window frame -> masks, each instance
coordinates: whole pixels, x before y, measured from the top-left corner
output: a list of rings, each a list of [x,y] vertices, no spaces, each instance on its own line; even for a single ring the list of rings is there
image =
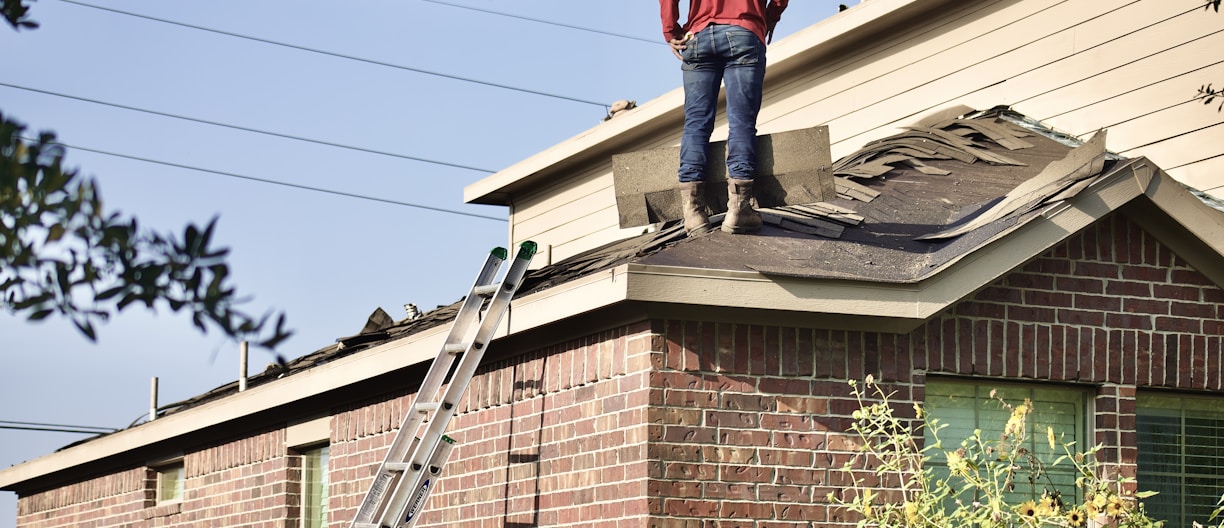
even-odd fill
[[[150,467],[156,473],[153,484],[154,490],[154,505],[179,503],[183,501],[186,489],[186,474],[184,461],[181,457],[177,459],[158,463]],[[166,497],[167,483],[167,477],[173,475],[174,488],[176,493],[171,497]]]
[[[1176,483],[1172,486],[1178,488],[1176,511],[1180,519],[1165,519],[1171,526],[1180,521],[1188,525],[1190,521],[1206,522],[1208,518],[1195,519],[1191,508],[1195,506],[1186,500],[1186,491],[1193,486],[1186,480],[1215,478],[1219,480],[1217,491],[1224,488],[1224,476],[1191,473],[1187,472],[1187,417],[1218,421],[1224,428],[1224,398],[1212,395],[1158,391],[1140,391],[1136,393],[1135,415],[1136,481],[1138,489],[1156,491],[1160,485],[1145,484],[1144,477],[1175,477]],[[1144,448],[1144,441],[1152,434],[1140,429],[1146,418],[1174,418],[1178,421],[1176,431],[1168,432],[1166,423],[1160,430],[1162,434],[1175,436],[1177,441],[1177,471],[1169,471],[1167,466],[1158,469],[1145,471],[1145,462],[1150,454]],[[1156,495],[1145,500],[1149,509],[1159,512],[1162,506],[1158,504],[1170,496],[1169,490],[1165,489]],[[1215,446],[1218,459],[1224,460],[1224,443]],[[1216,508],[1216,502],[1201,505],[1205,515]],[[1214,492],[1209,495],[1216,499]]]
[[[1000,409],[1000,419],[983,421],[981,405],[990,401],[990,390],[997,390],[1003,393],[1000,397],[1009,404],[1021,403],[1025,397],[1032,399],[1036,407],[1040,403],[1055,403],[1057,399],[1036,397],[1039,393],[1047,395],[1061,393],[1075,396],[1060,402],[1073,406],[1077,414],[1071,418],[1076,437],[1070,440],[1061,439],[1058,447],[1051,454],[1046,439],[1045,426],[1051,423],[1040,423],[1030,420],[1028,434],[1028,448],[1042,457],[1043,462],[1053,462],[1062,452],[1062,443],[1074,442],[1074,449],[1081,452],[1088,446],[1095,445],[1095,393],[1092,387],[1080,385],[977,378],[928,377],[925,384],[923,408],[929,418],[938,418],[944,427],[939,434],[945,450],[956,448],[965,437],[959,435],[950,437],[948,431],[951,425],[946,417],[939,416],[939,406],[931,407],[932,395],[941,395],[936,391],[932,391],[932,385],[970,389],[975,402],[973,406],[974,422],[966,430],[981,429],[985,439],[996,439],[1009,413]],[[1075,470],[1064,462],[1054,470],[1058,473],[1065,473],[1072,479],[1070,484],[1060,484],[1057,489],[1064,494],[1071,492],[1075,495],[1065,498],[1066,502],[1078,502],[1083,499],[1082,492],[1074,483]],[[936,468],[946,468],[946,460],[938,454],[933,454],[927,464]],[[1017,489],[1016,493],[1031,499],[1039,498],[1041,491],[1037,489],[1021,491]],[[933,439],[930,434],[924,432],[924,446]],[[999,430],[987,429],[994,422],[998,422]],[[1035,408],[1033,417],[1040,416],[1041,408]],[[1019,400],[1016,393],[1027,392],[1027,396],[1021,394]]]
[[[294,447],[295,454],[301,457],[300,497],[300,520],[298,524],[301,528],[318,528],[327,526],[329,510],[328,506],[330,478],[330,444],[326,442]],[[316,499],[311,499],[315,494],[313,488],[317,485],[319,493]],[[317,482],[311,476],[317,472]],[[312,510],[319,509],[317,514]],[[318,504],[311,504],[317,500]]]

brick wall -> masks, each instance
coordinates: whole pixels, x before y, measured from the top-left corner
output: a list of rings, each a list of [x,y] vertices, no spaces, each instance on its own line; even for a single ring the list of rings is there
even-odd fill
[[[656,528],[794,528],[854,523],[826,499],[847,486],[849,477],[838,470],[857,448],[857,438],[845,433],[856,405],[846,381],[872,375],[896,394],[897,411],[913,413],[908,403],[923,400],[927,377],[951,375],[1014,380],[1047,380],[1081,384],[1095,390],[1095,430],[1110,471],[1133,476],[1135,455],[1135,394],[1147,387],[1218,391],[1222,388],[1224,293],[1133,223],[1120,217],[1104,220],[934,318],[908,335],[693,321],[648,321],[523,353],[481,366],[448,433],[460,442],[418,526]],[[298,526],[301,460],[286,445],[284,429],[273,429],[230,441],[188,449],[184,456],[187,478],[184,501],[173,508],[153,506],[152,470],[142,467],[19,498],[19,526]],[[414,395],[402,391],[331,409],[330,525],[347,526]]]
[[[518,526],[609,527],[639,526],[646,509],[646,422],[651,351],[662,347],[662,339],[647,323],[607,331],[484,365],[477,372],[447,432],[458,444],[417,526],[512,527]],[[412,397],[401,395],[352,408],[333,417],[331,501],[334,527],[353,517]]]
[[[185,477],[182,501],[158,505],[156,499],[156,469],[139,467],[40,493],[20,497],[18,504],[18,526],[33,528],[67,526],[88,528],[114,526],[244,526],[278,528],[296,525],[300,458],[287,453],[284,442],[284,431],[279,429],[211,446],[199,447],[183,455]]]
[[[827,502],[827,496],[850,483],[840,468],[858,444],[846,432],[850,414],[858,407],[845,380],[873,375],[896,394],[897,412],[912,414],[909,403],[922,400],[927,376],[947,375],[1080,383],[1095,389],[1095,430],[1106,472],[1135,476],[1135,396],[1138,389],[1154,387],[1219,391],[1223,365],[1224,293],[1130,220],[1117,216],[1103,220],[907,335],[678,321],[667,321],[659,330],[668,345],[658,351],[662,367],[652,375],[650,509],[652,527],[752,526],[758,528],[806,527],[853,522]]]

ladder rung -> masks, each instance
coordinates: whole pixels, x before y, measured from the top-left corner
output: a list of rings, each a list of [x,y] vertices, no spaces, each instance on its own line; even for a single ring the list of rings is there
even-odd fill
[[[465,352],[468,348],[468,345],[464,343],[454,343],[450,344],[446,344],[443,348],[445,352],[450,354],[455,355]]]
[[[486,285],[477,286],[473,288],[473,293],[483,297],[491,297],[496,294],[500,287],[498,284],[492,284]]]
[[[411,464],[407,462],[385,462],[385,469],[392,471],[402,472],[408,470]]]
[[[421,413],[435,411],[441,406],[438,402],[428,402],[426,403],[420,403],[414,404],[414,409]]]
[[[379,523],[354,523],[351,528],[380,528]]]

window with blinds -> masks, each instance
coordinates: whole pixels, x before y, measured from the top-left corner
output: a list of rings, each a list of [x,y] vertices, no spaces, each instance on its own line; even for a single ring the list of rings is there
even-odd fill
[[[327,526],[328,484],[328,469],[329,447],[324,446],[303,450],[302,485],[302,528],[321,528]]]
[[[183,497],[185,468],[183,462],[181,461],[154,468],[157,475],[156,482],[156,503],[160,504],[164,503],[181,501]]]
[[[1189,526],[1194,522],[1206,523],[1224,490],[1224,399],[1162,394],[1138,394],[1137,399],[1137,481],[1139,490],[1159,492],[1143,502],[1150,516],[1167,522],[1166,526]]]
[[[938,432],[944,450],[954,450],[977,429],[981,430],[982,438],[990,444],[999,442],[1012,411],[990,395],[993,389],[997,397],[1012,405],[1021,405],[1026,398],[1032,401],[1034,411],[1028,416],[1027,429],[1028,435],[1024,446],[1040,464],[1022,469],[1017,479],[1015,491],[1005,499],[1012,503],[1038,499],[1046,489],[1057,490],[1067,504],[1081,500],[1075,485],[1076,470],[1068,461],[1056,466],[1049,466],[1064,453],[1062,444],[1084,445],[1087,432],[1085,416],[1089,394],[1085,389],[1049,386],[1030,386],[993,382],[976,382],[927,379],[925,408],[928,418],[936,419],[945,426]],[[946,460],[942,454],[933,454],[931,462],[939,475],[947,475]],[[1052,427],[1059,444],[1052,451],[1047,438],[1047,427]],[[928,445],[933,445],[934,439],[928,430],[925,439]]]

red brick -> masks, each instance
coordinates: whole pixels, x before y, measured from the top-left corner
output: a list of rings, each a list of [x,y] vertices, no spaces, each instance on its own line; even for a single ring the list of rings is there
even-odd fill
[[[1052,323],[1057,322],[1056,310],[1052,308],[1039,307],[1033,306],[1008,306],[1007,313],[1007,320],[1021,322],[1029,322]]]
[[[1073,274],[1077,276],[1104,279],[1117,279],[1120,275],[1120,266],[1116,264],[1095,262],[1078,261],[1074,263],[1074,269]]]
[[[1194,319],[1173,317],[1155,317],[1155,330],[1161,332],[1184,333],[1192,333],[1196,334],[1202,332],[1202,321],[1198,319]]]
[[[1045,275],[1026,273],[1014,273],[1007,276],[1005,280],[1006,285],[1014,288],[1044,290],[1054,290],[1054,278],[1049,275]]]
[[[1121,278],[1130,281],[1137,281],[1153,283],[1160,283],[1167,282],[1170,271],[1166,268],[1150,266],[1133,266],[1126,266],[1122,268]]]
[[[1105,316],[1103,312],[1078,310],[1059,310],[1058,322],[1064,323],[1064,325],[1083,326],[1103,326],[1105,322]]]
[[[1176,284],[1206,286],[1216,286],[1209,279],[1196,270],[1190,269],[1172,269],[1170,275],[1170,282]]]
[[[797,366],[796,374],[799,376],[812,376],[814,373],[814,363],[813,334],[812,330],[807,328],[796,331],[796,344]]]
[[[1022,303],[1022,291],[1014,288],[1008,287],[991,286],[983,289],[974,296],[975,300],[985,303],[1004,303],[1017,304]]]
[[[1077,277],[1070,277],[1060,276],[1055,278],[1055,290],[1065,292],[1089,294],[1100,294],[1104,293],[1104,289],[1105,281],[1099,278]]]

